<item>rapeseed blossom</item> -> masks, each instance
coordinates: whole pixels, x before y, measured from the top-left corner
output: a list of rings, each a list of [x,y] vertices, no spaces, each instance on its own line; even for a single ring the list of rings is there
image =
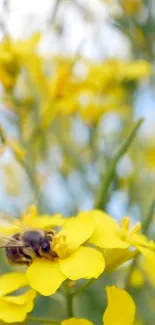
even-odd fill
[[[0,44],[0,82],[2,83],[3,87],[7,89],[11,88],[16,85],[17,79],[17,78],[20,72],[20,68],[21,64],[23,64],[25,60],[25,57],[29,58],[30,56],[32,57],[35,50],[35,48],[39,40],[40,35],[38,33],[34,33],[30,38],[24,41],[16,41],[18,42],[12,41],[9,37],[5,37],[3,41]]]
[[[86,279],[97,278],[101,275],[104,270],[105,264],[103,255],[99,251],[94,248],[84,245],[91,236],[93,232],[94,228],[94,222],[92,218],[88,215],[84,218],[79,213],[79,216],[71,218],[65,222],[60,231],[54,238],[52,244],[52,250],[56,253],[57,257],[53,260],[41,259],[34,259],[34,260],[27,270],[26,275],[30,286],[41,294],[47,296],[55,293],[57,290],[66,279],[74,280],[78,280],[84,278]]]
[[[138,251],[155,263],[155,243],[147,240],[146,237],[139,233],[140,227],[139,223],[130,231],[130,222],[129,218],[125,217],[122,222],[121,226],[113,219],[102,211],[94,210],[87,212],[80,212],[76,217],[72,217],[66,220],[59,215],[52,218],[48,216],[38,216],[35,206],[31,206],[27,212],[23,214],[21,218],[24,232],[26,227],[42,229],[49,229],[55,226],[61,226],[61,229],[55,234],[51,243],[51,249],[55,257],[52,259],[34,258],[31,265],[27,269],[26,274],[27,280],[30,286],[41,294],[47,296],[55,293],[62,283],[67,279],[75,281],[83,278],[87,279],[98,278],[106,267],[106,271],[111,271],[128,260],[133,258]],[[6,227],[1,227],[0,231],[7,234],[12,234],[21,230],[21,221],[17,220],[12,226]],[[92,244],[99,248],[91,247]]]
[[[108,301],[108,305],[103,315],[103,324],[106,325],[132,325],[134,324],[135,314],[135,304],[132,298],[125,290],[118,288],[114,286],[110,286],[106,288],[106,289]],[[65,320],[61,322],[61,325],[92,325],[94,324],[90,321],[86,319],[71,318]]]
[[[123,218],[121,226],[117,223],[117,221],[105,213],[101,211],[97,210],[93,210],[89,212],[82,212],[84,218],[88,213],[92,217],[95,223],[94,231],[92,235],[89,239],[89,243],[96,245],[104,255],[106,265],[105,267],[105,271],[110,272],[112,271],[120,265],[136,256],[139,252],[152,263],[153,268],[155,264],[155,244],[153,241],[149,241],[145,236],[140,233],[141,225],[142,224],[138,223],[130,230],[130,220],[127,216]]]
[[[133,247],[145,256],[150,255],[154,256],[155,244],[153,241],[149,241],[145,236],[140,233],[141,225],[142,224],[138,223],[130,230],[130,219],[127,217],[123,217],[121,227],[117,222],[117,221],[112,218],[105,213],[98,210],[94,210],[90,213],[93,218],[95,222],[95,230],[92,235],[89,241],[99,247],[106,249],[127,249]]]
[[[42,259],[37,258],[33,260],[31,265],[27,268],[26,275],[29,285],[34,289],[43,295],[47,296],[55,293],[60,286],[66,279],[75,280],[83,278],[89,279],[94,278],[98,278],[104,270],[105,264],[103,254],[94,248],[84,245],[93,233],[95,224],[93,218],[89,214],[83,218],[83,214],[79,214],[77,217],[73,217],[67,220],[59,215],[53,217],[45,216],[38,216],[37,211],[35,206],[31,206],[25,213],[23,213],[20,220],[16,220],[12,225],[0,227],[0,232],[4,234],[11,235],[19,231],[25,231],[25,229],[51,229],[51,227],[62,226],[61,230],[55,235],[51,245],[52,250],[56,256],[55,260]]]
[[[0,320],[7,323],[22,322],[25,320],[27,313],[31,312],[33,308],[34,304],[34,300],[36,296],[36,292],[34,290],[30,289],[26,291],[27,292],[15,296],[11,294],[13,293],[19,289],[25,287],[27,287],[28,283],[25,274],[21,273],[8,273],[0,276]]]

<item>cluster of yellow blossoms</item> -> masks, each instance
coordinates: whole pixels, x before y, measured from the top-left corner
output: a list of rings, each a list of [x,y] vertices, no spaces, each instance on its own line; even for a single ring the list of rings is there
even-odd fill
[[[151,75],[151,65],[147,62],[143,60],[131,61],[126,61],[115,59],[110,59],[98,63],[78,56],[67,58],[58,56],[52,57],[42,57],[38,52],[37,47],[41,36],[37,33],[27,40],[14,42],[7,38],[0,44],[0,81],[7,93],[12,94],[12,90],[15,89],[17,94],[16,103],[11,103],[12,99],[7,104],[18,113],[17,108],[21,103],[23,117],[25,122],[33,109],[34,102],[37,102],[42,128],[47,128],[57,117],[70,116],[77,113],[84,121],[91,124],[96,123],[103,114],[108,111],[115,111],[124,113],[128,107],[128,94],[126,84],[136,82]]]
[[[33,205],[27,213],[23,214],[20,221],[16,221],[11,225],[7,225],[0,228],[0,232],[6,235],[11,235],[19,231],[23,231],[27,226],[36,229],[51,229],[51,227],[58,227],[52,243],[52,249],[59,257],[53,260],[40,258],[35,258],[30,266],[28,266],[25,273],[11,273],[0,277],[0,304],[5,305],[0,310],[0,319],[6,322],[21,321],[25,318],[27,313],[33,309],[33,301],[37,292],[44,296],[49,296],[55,293],[60,287],[65,280],[96,279],[104,272],[109,272],[133,257],[139,252],[152,263],[152,267],[155,265],[155,243],[152,241],[148,241],[146,237],[139,233],[141,224],[137,223],[131,230],[129,218],[123,218],[121,226],[112,218],[105,213],[99,210],[94,210],[87,212],[80,212],[77,216],[66,219],[59,215],[51,217],[47,216],[38,216],[35,208]],[[124,316],[121,305],[123,301],[123,308],[127,306],[129,314],[128,323],[123,321],[116,323],[123,325],[132,325],[134,320],[135,307],[131,297],[126,292],[121,289],[113,287],[107,288],[108,298],[108,306],[103,317],[104,325],[111,325],[110,317],[113,317],[114,312],[121,320]],[[31,289],[25,293],[15,297],[6,295],[22,287],[29,286]],[[71,319],[61,323],[64,325],[79,324],[92,324],[85,320],[79,320]],[[129,311],[131,307],[131,314]]]

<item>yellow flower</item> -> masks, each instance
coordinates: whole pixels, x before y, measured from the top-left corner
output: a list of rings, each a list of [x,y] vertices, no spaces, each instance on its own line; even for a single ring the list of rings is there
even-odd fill
[[[27,282],[26,276],[22,273],[7,273],[9,274],[1,275],[0,278],[0,320],[7,323],[22,322],[23,322],[26,317],[27,313],[31,312],[33,308],[34,304],[33,302],[36,296],[36,292],[35,291],[31,289],[27,291],[23,294],[21,294],[17,296],[9,295],[10,294],[23,287],[26,287],[28,283]]]
[[[16,233],[17,232],[23,232],[28,228],[44,229],[45,230],[51,229],[53,227],[61,226],[65,221],[65,219],[59,214],[57,214],[52,216],[42,215],[38,215],[37,209],[35,205],[31,205],[24,213],[23,212],[20,219],[13,219],[13,221],[13,222],[0,227],[0,233],[2,233],[5,235],[12,235]],[[8,220],[8,221],[12,221],[12,220]]]
[[[10,38],[6,37],[4,39],[0,44],[0,83],[1,81],[4,87],[5,88],[9,88],[14,86],[19,72],[20,64],[24,62],[22,58],[29,57],[34,52],[35,48],[38,43],[40,39],[40,34],[36,33],[34,33],[29,39],[22,41],[13,42]]]
[[[113,286],[111,287],[107,287],[106,289],[108,300],[108,305],[104,313],[103,317],[103,321],[104,325],[132,325],[134,324],[135,314],[135,305],[133,300],[131,297],[125,290]],[[61,325],[92,325],[94,324],[86,319],[82,319],[70,318],[72,319],[68,319],[61,322]]]
[[[123,79],[132,80],[139,80],[143,78],[149,77],[151,74],[152,69],[150,63],[146,61],[142,60],[138,60],[138,61],[129,62],[122,64],[122,77]]]
[[[138,288],[144,285],[145,280],[144,275],[144,274],[140,269],[136,268],[135,268],[131,274],[130,281],[130,286]]]
[[[147,149],[147,152],[145,154],[145,159],[146,167],[152,169],[154,169],[155,167],[155,146],[151,146],[150,148],[150,145]],[[153,140],[150,141],[153,142]]]
[[[11,45],[10,39],[7,37],[5,37],[3,41],[0,44],[0,81],[2,84],[5,89],[12,87],[15,84],[19,69],[18,65],[17,60],[12,50]]]
[[[128,15],[135,16],[138,12],[139,14],[139,12],[142,7],[142,1],[140,0],[123,0],[122,2],[123,8],[124,6],[124,10]]]
[[[152,241],[148,241],[146,237],[139,233],[141,226],[139,222],[130,230],[130,219],[127,217],[123,218],[121,228],[117,222],[105,213],[98,210],[94,210],[89,212],[93,218],[95,222],[95,229],[89,241],[99,247],[106,249],[127,249],[133,247],[145,256],[154,261],[155,259],[155,252],[154,254],[155,247],[155,243]]]
[[[98,278],[103,271],[105,266],[103,255],[98,251],[92,247],[82,246],[90,237],[94,229],[94,224],[93,219],[89,215],[84,218],[80,213],[78,217],[71,218],[65,222],[65,223],[62,227],[62,229],[55,237],[53,241],[52,250],[56,253],[57,257],[53,260],[38,259],[34,259],[34,260],[27,270],[26,275],[30,286],[41,294],[47,296],[55,293],[62,283],[67,279],[76,280],[84,278],[89,279],[94,278]]]

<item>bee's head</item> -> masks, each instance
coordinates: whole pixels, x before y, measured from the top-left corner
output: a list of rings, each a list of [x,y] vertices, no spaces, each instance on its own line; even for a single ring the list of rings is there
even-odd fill
[[[46,254],[50,253],[51,249],[51,239],[47,237],[48,238],[45,237],[42,241],[40,248],[42,252]]]
[[[46,257],[44,258],[52,257],[52,247],[53,231],[49,232],[40,231],[36,230],[24,232],[23,239],[27,246],[31,247],[32,249],[35,253],[37,257]]]
[[[23,236],[23,240],[26,245],[29,246],[34,249],[37,247],[39,248],[40,245],[42,241],[44,235],[45,234],[37,230],[32,230],[24,232]]]

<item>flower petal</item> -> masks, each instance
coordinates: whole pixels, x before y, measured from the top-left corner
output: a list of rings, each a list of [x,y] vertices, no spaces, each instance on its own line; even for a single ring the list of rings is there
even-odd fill
[[[128,261],[134,257],[138,254],[138,252],[137,250],[131,251],[129,249],[125,249],[115,248],[113,249],[107,249],[104,253],[104,250],[103,249],[103,254],[105,259],[105,263],[106,267],[105,268],[105,272],[111,272],[124,263]]]
[[[108,287],[106,288],[108,300],[108,305],[103,316],[103,319],[104,325],[133,325],[135,317],[135,304],[132,298],[131,297],[125,290],[111,286],[113,287]]]
[[[60,267],[58,262],[53,262],[49,260],[41,259],[36,259],[30,266],[27,270],[26,274],[29,285],[35,290],[39,292],[41,294],[45,296],[48,296],[54,294],[61,285],[62,283],[66,278],[60,271]]]
[[[145,258],[147,260],[148,260],[151,265],[152,265],[152,268],[154,271],[155,267],[155,252],[148,248],[143,247],[139,246],[137,246],[137,248]]]
[[[79,318],[69,318],[71,319],[67,319],[61,322],[61,325],[93,325],[93,323],[86,319],[81,318],[77,319]]]
[[[141,246],[145,248],[145,247],[151,249],[155,249],[155,242],[152,240],[148,240],[146,236],[142,234],[132,233],[128,235],[128,241],[132,246],[136,247]]]
[[[66,221],[62,228],[62,229],[59,234],[61,237],[61,235],[66,237],[66,243],[69,249],[70,248],[72,250],[76,250],[79,246],[88,240],[92,234],[94,229],[94,221],[89,212],[82,212],[76,217],[72,217]]]
[[[25,286],[29,283],[28,282],[24,273],[18,273],[12,272],[14,273],[3,274],[5,275],[0,276],[0,297],[1,297],[19,289],[20,288]]]
[[[7,323],[22,322],[23,322],[28,312],[32,311],[34,304],[33,302],[36,296],[36,292],[34,290],[30,290],[25,293],[19,296],[15,296],[9,297],[0,298],[0,320],[1,320]]]
[[[78,250],[65,259],[59,261],[61,270],[66,277],[72,280],[77,280],[83,278],[89,279],[94,278],[98,278],[103,271],[104,271],[105,265],[104,259],[102,254],[100,252],[93,248],[89,247],[84,247],[82,246],[77,249]]]
[[[65,219],[60,215],[58,214],[54,216],[42,216],[32,219],[27,220],[26,224],[32,228],[49,229],[52,227],[59,226],[63,225],[65,221]]]
[[[37,209],[35,205],[31,205],[22,215],[21,218],[21,222],[26,225],[32,228],[38,228],[47,229],[56,226],[62,226],[65,221],[65,220],[60,214],[56,214],[52,216],[44,215],[38,215],[38,213]]]
[[[97,210],[94,210],[90,212],[90,213],[93,218],[95,222],[95,229],[89,241],[94,244],[100,247],[105,248],[128,248],[129,244],[120,239],[119,236],[120,228],[116,221],[109,216],[105,213],[101,211]]]

